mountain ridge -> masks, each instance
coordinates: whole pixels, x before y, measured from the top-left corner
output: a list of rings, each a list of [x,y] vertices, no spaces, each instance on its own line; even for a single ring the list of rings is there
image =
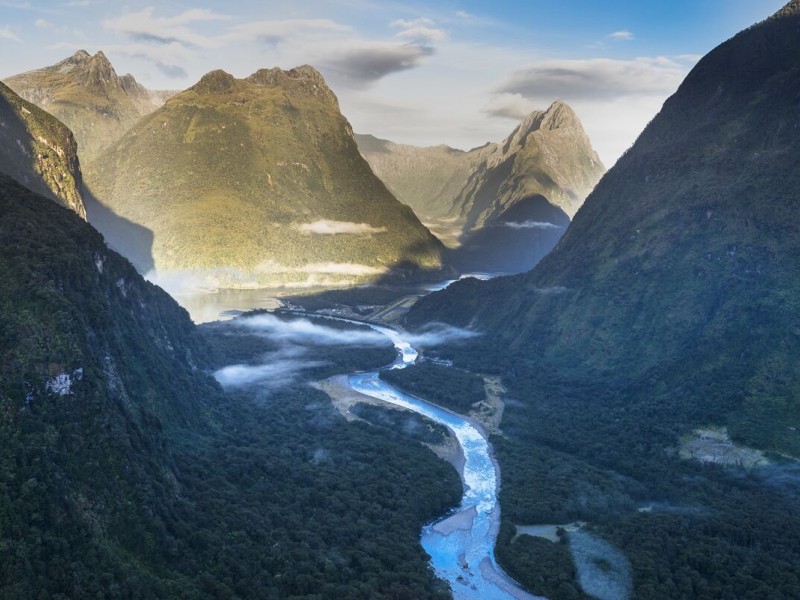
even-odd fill
[[[153,111],[161,105],[170,92],[150,91],[136,81],[132,74],[119,76],[102,50],[91,56],[86,50],[78,50],[72,55],[54,65],[40,68],[6,78],[4,82],[20,96],[45,110],[63,122],[71,129],[77,140],[81,157],[86,163],[97,156],[122,135],[141,117]]]
[[[28,188],[53,200],[72,210],[85,220],[86,211],[81,192],[82,178],[75,139],[67,127],[54,117],[18,96],[0,81],[0,170]]]
[[[192,271],[216,286],[335,284],[394,274],[406,276],[442,269],[443,247],[420,223],[411,210],[398,202],[374,175],[357,151],[350,124],[340,112],[337,98],[314,67],[304,66],[290,70],[263,69],[242,80],[222,71],[212,71],[190,88],[170,98],[161,109],[143,119],[104,155],[86,166],[85,180],[99,201],[119,215],[154,231],[153,249],[156,271]],[[113,243],[114,232],[105,232]]]

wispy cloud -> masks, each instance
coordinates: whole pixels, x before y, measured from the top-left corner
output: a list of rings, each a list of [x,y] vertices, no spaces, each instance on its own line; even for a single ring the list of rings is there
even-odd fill
[[[324,263],[311,263],[300,266],[290,266],[281,264],[274,261],[265,261],[255,268],[255,272],[266,274],[318,274],[341,275],[358,276],[377,275],[385,272],[384,269],[361,264],[328,262]]]
[[[298,345],[313,346],[349,345],[360,346],[381,346],[387,344],[387,339],[384,335],[372,330],[339,329],[326,326],[317,321],[312,321],[304,318],[285,320],[271,314],[263,314],[250,317],[239,318],[232,322],[233,326],[265,334],[272,340]]]
[[[107,45],[105,49],[107,53],[142,59],[152,64],[163,73],[172,79],[184,79],[189,75],[183,65],[188,61],[191,55],[190,51],[183,45],[177,42],[154,45],[141,42],[127,44],[115,45]]]
[[[332,235],[348,234],[349,235],[370,235],[380,233],[387,231],[385,227],[375,227],[366,223],[361,223],[326,220],[318,220],[313,222],[293,225],[293,227],[303,234]]]
[[[502,223],[502,226],[516,230],[535,229],[546,230],[559,229],[563,229],[563,227],[552,223],[535,221],[529,220],[530,221],[516,222],[506,222]]]
[[[189,27],[192,23],[229,20],[228,16],[222,15],[207,9],[191,9],[172,17],[166,17],[156,16],[154,7],[146,7],[140,11],[126,13],[118,17],[104,20],[103,25],[106,29],[127,35],[134,40],[165,44],[180,43],[203,48],[210,48],[219,47],[222,42],[216,37],[202,35]]]
[[[12,41],[18,43],[22,43],[22,41],[11,28],[7,26],[2,26],[4,27],[0,27],[0,40],[4,39]]]
[[[567,100],[610,99],[633,95],[664,94],[676,89],[685,75],[687,70],[685,66],[673,60],[662,57],[628,60],[618,60],[603,58],[580,60],[564,60],[546,61],[529,65],[511,74],[507,81],[497,88],[498,93],[518,94],[527,98],[562,98]]]
[[[635,35],[631,31],[627,30],[620,30],[613,32],[606,36],[609,39],[615,41],[630,41],[635,39]]]
[[[491,116],[505,118],[515,120],[521,120],[528,116],[536,107],[535,103],[531,100],[518,93],[514,93],[503,92],[494,95],[486,106],[483,108],[483,112]]]
[[[411,42],[425,45],[429,45],[446,39],[447,35],[446,31],[436,26],[435,22],[427,18],[418,18],[413,20],[399,19],[390,23],[391,27],[401,29],[394,37]]]
[[[329,19],[288,19],[284,20],[265,20],[255,21],[233,27],[230,32],[222,37],[226,41],[260,41],[265,43],[274,44],[291,40],[295,38],[306,38],[310,35],[345,33],[351,31],[351,27]]]
[[[413,44],[400,44],[388,42],[365,42],[359,41],[349,48],[342,50],[333,50],[328,57],[321,58],[321,67],[340,83],[351,87],[362,88],[391,74],[415,68],[421,65],[424,59],[435,53],[432,47]]]

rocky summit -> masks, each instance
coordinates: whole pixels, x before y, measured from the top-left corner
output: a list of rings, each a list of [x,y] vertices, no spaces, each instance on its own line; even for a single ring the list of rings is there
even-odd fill
[[[534,111],[523,120],[503,142],[487,144],[466,152],[443,146],[423,148],[399,144],[365,135],[358,136],[359,148],[376,173],[399,198],[425,217],[457,217],[464,220],[466,230],[478,228],[497,220],[518,202],[530,197],[542,196],[572,218],[606,169],[593,149],[576,114],[567,104],[557,100],[546,111]]]
[[[136,81],[132,75],[118,76],[113,67],[102,51],[92,55],[82,49],[57,64],[9,77],[3,81],[23,98],[47,111],[65,123],[74,133],[82,160],[87,162],[97,156],[120,137],[142,116],[151,112],[163,103],[170,92],[156,92],[148,90]]]
[[[56,118],[21,98],[5,85],[0,82],[0,171],[11,177],[29,189],[49,198],[71,209],[85,219],[86,212],[81,193],[82,180],[75,139],[68,128]]]
[[[180,275],[209,286],[333,285],[393,275],[415,276],[442,268],[442,246],[419,221],[410,208],[399,203],[373,173],[359,153],[348,121],[340,113],[337,99],[315,68],[304,66],[290,70],[263,69],[242,80],[222,71],[209,72],[193,87],[169,99],[163,107],[140,121],[119,141],[87,166],[85,177],[92,193],[102,205],[125,219],[152,231],[152,259],[157,273]],[[106,236],[114,246],[116,231],[105,230]]]

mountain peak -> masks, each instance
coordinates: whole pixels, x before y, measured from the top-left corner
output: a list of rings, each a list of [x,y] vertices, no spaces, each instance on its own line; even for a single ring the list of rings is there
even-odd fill
[[[236,79],[230,74],[223,70],[219,69],[205,74],[198,83],[191,88],[199,93],[208,94],[215,94],[226,93],[232,91],[236,84]]]
[[[74,62],[82,62],[87,59],[91,57],[91,56],[86,50],[80,49],[71,56],[67,60]]]
[[[782,8],[774,14],[771,18],[774,19],[778,18],[782,18],[795,15],[800,15],[800,0],[791,0]]]
[[[283,85],[290,82],[298,83],[300,88],[315,96],[325,98],[333,102],[338,106],[338,101],[334,93],[328,86],[322,74],[314,67],[306,64],[286,71],[280,68],[262,69],[245,79],[253,84],[270,86]]]

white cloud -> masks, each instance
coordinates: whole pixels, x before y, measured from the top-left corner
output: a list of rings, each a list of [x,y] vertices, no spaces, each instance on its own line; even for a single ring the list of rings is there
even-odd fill
[[[227,41],[260,41],[274,44],[300,37],[300,41],[307,41],[307,36],[314,34],[326,34],[343,33],[351,31],[351,27],[336,22],[328,19],[288,19],[284,20],[268,20],[256,21],[236,26],[223,38]]]
[[[536,109],[536,104],[531,100],[518,93],[504,93],[495,94],[482,111],[492,116],[511,119],[519,121],[528,116],[532,111]]]
[[[156,45],[139,42],[129,44],[105,46],[105,51],[110,55],[118,55],[145,60],[156,66],[161,72],[171,78],[185,78],[189,75],[183,65],[190,60],[191,54],[183,45],[177,42],[160,45]]]
[[[40,29],[54,29],[56,25],[44,19],[40,18],[35,21],[35,26]]]
[[[618,30],[608,35],[607,38],[616,41],[630,41],[635,39],[634,35],[631,31],[625,30]]]
[[[412,20],[399,19],[390,23],[390,27],[402,29],[394,36],[400,39],[419,44],[429,45],[446,39],[447,33],[442,29],[435,26],[435,22],[427,18],[419,18]]]
[[[516,230],[531,229],[539,229],[543,230],[556,229],[563,229],[563,227],[547,222],[541,222],[529,220],[530,221],[518,222],[506,222],[502,223],[502,226]]]
[[[119,17],[104,20],[103,25],[106,29],[127,35],[136,40],[163,44],[180,43],[203,48],[212,48],[221,46],[221,41],[217,38],[202,35],[187,27],[190,23],[229,20],[229,17],[215,13],[207,9],[191,9],[173,17],[157,17],[153,7],[146,7],[140,11],[125,13]]]
[[[283,265],[274,261],[265,261],[255,268],[256,272],[264,274],[317,274],[340,275],[357,276],[378,275],[386,272],[386,269],[373,267],[366,265],[351,263],[336,263],[332,262],[322,263],[311,263],[298,267]]]
[[[239,318],[233,321],[232,325],[267,335],[270,339],[275,340],[288,344],[311,346],[319,345],[326,346],[333,345],[382,346],[388,343],[386,336],[371,329],[341,329],[329,327],[305,318],[287,320],[279,318],[272,314],[261,314],[256,316]]]
[[[612,98],[634,95],[666,94],[676,89],[687,73],[685,65],[664,57],[621,60],[602,58],[579,60],[554,60],[531,64],[512,73],[506,82],[496,90],[501,93],[516,93],[528,98],[562,98],[566,100]]]
[[[14,32],[11,28],[7,26],[2,26],[4,27],[0,27],[0,39],[4,39],[12,41],[19,43],[22,43],[22,41]]]
[[[374,227],[366,223],[360,223],[326,220],[318,220],[313,222],[293,225],[294,228],[304,234],[331,235],[347,234],[352,235],[368,235],[385,232],[387,228],[381,227]]]
[[[320,59],[320,67],[340,83],[351,87],[362,88],[393,73],[408,70],[420,66],[425,58],[434,54],[434,48],[413,44],[357,41],[346,49],[331,50],[328,56]]]

